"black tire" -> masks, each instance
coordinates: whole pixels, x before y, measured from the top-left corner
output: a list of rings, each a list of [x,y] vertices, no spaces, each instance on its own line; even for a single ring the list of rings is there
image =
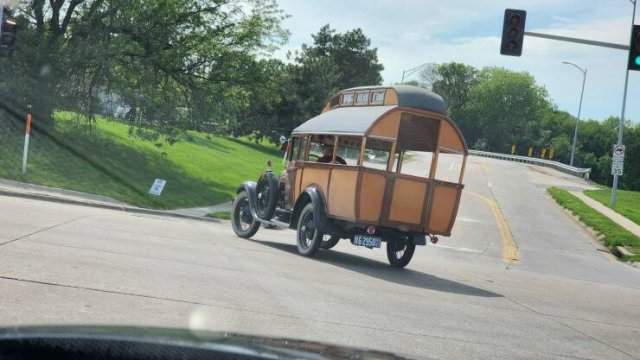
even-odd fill
[[[260,227],[260,223],[251,215],[248,195],[244,190],[243,192],[238,193],[233,203],[232,210],[232,227],[237,236],[244,238],[250,238],[257,232]]]
[[[279,195],[279,181],[272,171],[266,171],[260,178],[257,184],[256,189],[257,200],[256,203],[256,212],[261,219],[270,220],[273,216],[275,212]]]
[[[415,251],[416,246],[414,242],[407,239],[398,239],[396,240],[389,240],[386,245],[387,255],[390,265],[397,268],[403,268],[408,265],[412,258]]]
[[[325,234],[321,243],[320,248],[327,250],[332,248],[337,245],[340,239],[338,236]]]
[[[311,203],[305,206],[298,217],[297,232],[297,247],[299,254],[309,257],[313,256],[319,248],[322,242],[322,233],[316,228],[314,220],[314,209]]]

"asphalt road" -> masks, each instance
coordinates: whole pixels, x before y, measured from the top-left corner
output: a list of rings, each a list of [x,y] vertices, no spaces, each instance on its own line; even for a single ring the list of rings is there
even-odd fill
[[[519,358],[640,359],[640,271],[599,250],[596,241],[548,197],[544,190],[549,184],[578,189],[588,184],[548,169],[540,169],[521,164],[470,157],[464,182],[466,186],[452,238],[442,238],[438,246],[419,247],[410,266],[404,270],[389,269],[384,251],[356,248],[345,242],[311,260],[295,254],[293,231],[261,229],[252,241],[235,238],[228,222],[214,223],[132,214],[86,207],[0,196],[0,325],[51,324],[121,324],[186,327],[298,338],[390,351],[415,358],[474,359]],[[455,164],[446,168],[455,174]]]

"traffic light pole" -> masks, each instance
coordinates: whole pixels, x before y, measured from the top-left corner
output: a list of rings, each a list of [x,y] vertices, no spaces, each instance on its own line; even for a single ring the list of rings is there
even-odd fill
[[[629,45],[619,44],[592,40],[576,38],[541,33],[525,31],[524,35],[531,37],[535,37],[540,38],[553,40],[569,42],[582,44],[603,47],[616,49],[623,50],[628,50],[630,49]]]
[[[617,145],[622,145],[623,141],[624,120],[625,116],[627,95],[628,84],[629,74],[629,70],[627,67],[626,71],[623,98],[622,108],[620,120],[618,128],[618,134]],[[617,192],[619,177],[616,172],[614,175],[611,193],[610,202],[610,207],[615,209],[617,201]],[[631,24],[630,44],[633,40],[633,28],[635,21],[635,16],[637,4],[637,0],[633,0],[633,10]]]

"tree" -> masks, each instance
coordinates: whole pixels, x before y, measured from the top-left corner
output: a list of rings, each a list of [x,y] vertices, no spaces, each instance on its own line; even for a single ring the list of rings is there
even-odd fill
[[[479,141],[486,144],[486,148],[491,151],[508,152],[512,144],[530,144],[541,138],[539,123],[549,107],[546,90],[536,84],[534,78],[526,73],[518,73],[499,68],[485,68],[478,75],[478,83],[471,88],[468,98],[461,111],[465,123],[472,128],[470,134],[465,133],[471,145]]]
[[[370,48],[371,44],[370,40],[360,28],[355,29],[341,34],[330,28],[330,25],[324,25],[317,34],[312,35],[314,42],[313,46],[302,45],[302,52],[299,62],[304,62],[305,58],[323,58],[331,60],[336,69],[338,78],[337,83],[344,88],[366,85],[379,85],[382,81],[381,71],[385,68],[378,61],[377,52],[377,48]]]
[[[197,0],[32,0],[18,8],[23,26],[14,61],[18,82],[24,85],[16,99],[33,103],[35,112],[41,120],[50,119],[54,107],[69,107],[93,115],[96,109],[96,95],[101,90],[117,92],[131,109],[130,117],[142,125],[161,129],[185,126],[203,120],[201,115],[207,113],[205,104],[214,94],[236,85],[249,85],[252,81],[250,68],[259,53],[270,50],[273,42],[286,38],[286,33],[279,27],[283,16],[273,0],[251,0],[241,3],[228,0],[201,1]],[[179,114],[182,107],[191,109],[195,107],[199,111],[189,111],[186,119]]]
[[[435,64],[422,71],[420,75],[421,80],[427,84],[432,91],[443,97],[447,104],[450,113],[453,118],[457,118],[462,107],[468,99],[471,88],[479,81],[477,80],[478,70],[471,66],[460,63],[451,62],[443,64]]]
[[[314,41],[313,45],[303,44],[301,51],[295,53],[293,57],[297,67],[293,69],[296,92],[302,102],[298,122],[301,122],[318,113],[330,95],[341,89],[365,85],[377,85],[381,83],[383,66],[378,62],[377,49],[371,47],[371,42],[360,28],[342,33],[337,33],[327,25],[321,28],[317,34],[311,35]]]

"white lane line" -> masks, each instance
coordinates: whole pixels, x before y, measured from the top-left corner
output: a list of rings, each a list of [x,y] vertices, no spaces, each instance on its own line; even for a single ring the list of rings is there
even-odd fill
[[[462,247],[455,247],[444,245],[437,244],[435,245],[431,244],[430,246],[446,249],[451,250],[463,252],[474,253],[481,254],[482,252],[483,251],[468,248]]]
[[[472,223],[481,223],[482,221],[477,219],[469,218],[461,216],[458,216],[456,220],[456,221]]]

